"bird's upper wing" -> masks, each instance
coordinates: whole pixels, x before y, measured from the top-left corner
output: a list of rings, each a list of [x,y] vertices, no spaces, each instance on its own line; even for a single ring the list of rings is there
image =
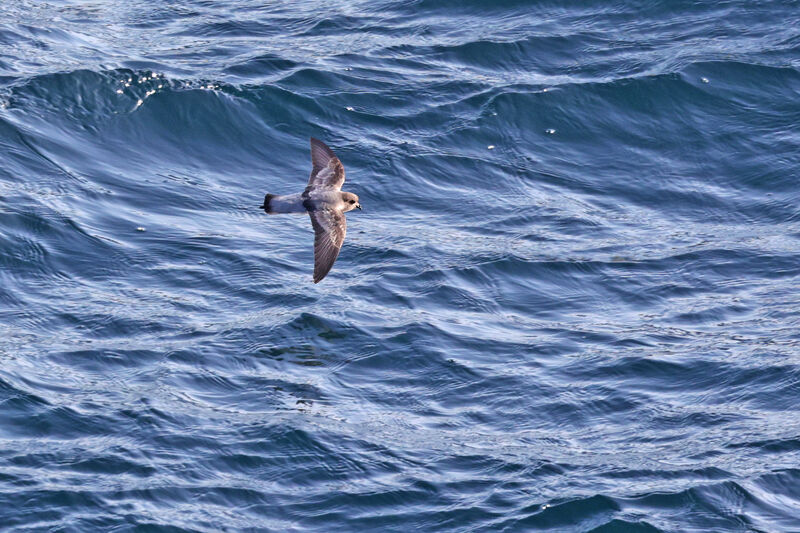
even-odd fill
[[[315,242],[314,246],[315,258],[315,263],[313,279],[314,283],[318,283],[328,274],[337,258],[346,234],[346,221],[344,213],[339,210],[324,209],[310,212],[310,217],[315,233]]]
[[[312,169],[307,189],[324,188],[328,188],[336,190],[340,190],[345,180],[345,173],[343,165],[331,149],[321,141],[311,137],[310,142],[311,147]]]

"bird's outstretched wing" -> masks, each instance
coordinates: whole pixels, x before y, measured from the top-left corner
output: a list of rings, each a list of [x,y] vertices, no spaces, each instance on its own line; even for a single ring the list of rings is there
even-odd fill
[[[328,274],[337,258],[346,234],[346,220],[343,211],[328,209],[323,209],[309,212],[315,235],[315,242],[314,246],[315,256],[315,263],[313,279],[314,283],[318,283]]]
[[[311,147],[312,169],[307,189],[328,188],[336,190],[340,190],[345,180],[345,173],[343,165],[331,149],[321,141],[311,137],[310,142]]]

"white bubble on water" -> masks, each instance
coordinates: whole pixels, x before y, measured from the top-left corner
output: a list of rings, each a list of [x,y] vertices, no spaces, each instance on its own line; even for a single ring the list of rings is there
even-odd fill
[[[552,134],[551,135],[556,133],[556,130],[552,128],[549,128],[544,131],[548,134]]]

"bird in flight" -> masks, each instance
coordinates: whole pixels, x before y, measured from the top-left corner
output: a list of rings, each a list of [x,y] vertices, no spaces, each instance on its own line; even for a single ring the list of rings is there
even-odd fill
[[[361,210],[358,195],[340,190],[345,179],[345,173],[343,165],[331,149],[320,140],[311,137],[310,141],[311,149],[312,168],[308,184],[303,192],[290,195],[282,195],[266,194],[262,208],[267,214],[300,213],[309,213],[315,234],[314,252],[315,258],[313,280],[316,284],[323,279],[331,269],[338,256],[346,234],[346,221],[344,213],[356,209]]]

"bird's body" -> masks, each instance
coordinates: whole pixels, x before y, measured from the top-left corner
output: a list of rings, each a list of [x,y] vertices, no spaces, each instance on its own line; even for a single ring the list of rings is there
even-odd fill
[[[313,190],[290,195],[266,195],[270,197],[265,200],[265,209],[268,214],[307,214],[311,211],[324,208],[346,211],[351,210],[356,207],[348,205],[342,198],[342,195],[349,194],[338,191],[323,190]]]
[[[343,213],[357,208],[361,209],[358,198],[355,194],[340,190],[345,178],[344,168],[331,149],[319,140],[311,138],[312,170],[307,187],[302,193],[287,195],[266,194],[262,207],[267,214],[309,214],[315,233],[315,256],[314,283],[321,281],[330,270],[338,255],[346,233],[346,221]]]

